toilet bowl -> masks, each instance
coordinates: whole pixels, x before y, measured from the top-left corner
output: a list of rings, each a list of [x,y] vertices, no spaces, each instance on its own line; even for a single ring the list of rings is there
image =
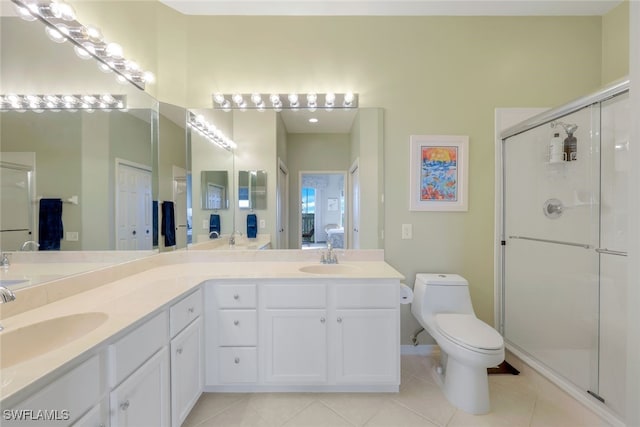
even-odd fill
[[[500,364],[504,359],[504,340],[496,330],[476,317],[472,306],[467,282],[463,277],[453,274],[417,274],[414,286],[414,297],[411,309],[413,315],[437,343],[441,351],[441,363],[436,372],[447,398],[453,405],[466,412],[473,414],[484,414],[490,411],[490,406],[487,368]]]

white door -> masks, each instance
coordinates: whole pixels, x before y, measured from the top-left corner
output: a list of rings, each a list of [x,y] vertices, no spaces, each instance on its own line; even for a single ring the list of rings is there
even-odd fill
[[[116,167],[117,172],[116,193],[116,232],[117,250],[152,250],[152,217],[151,210],[152,206],[151,185],[151,171],[138,166],[117,162]]]
[[[288,208],[288,203],[289,197],[288,193],[289,189],[288,178],[288,171],[285,165],[279,160],[279,166],[276,197],[277,199],[277,203],[276,246],[277,249],[288,249],[288,219],[289,215]]]
[[[111,410],[111,425],[122,427],[137,427],[141,426],[168,427],[170,423],[169,380],[168,375],[169,365],[167,348],[164,347],[111,392],[110,400]]]
[[[331,316],[331,323],[335,331],[335,350],[334,355],[336,382],[354,384],[391,383],[398,382],[399,350],[399,344],[397,316],[397,309],[352,309],[350,310],[337,310],[335,316]]]
[[[265,310],[266,333],[265,346],[265,381],[271,383],[296,384],[304,384],[325,383],[327,379],[327,345],[326,310],[322,309],[289,309],[285,310]]]
[[[173,171],[173,197],[175,217],[176,248],[185,248],[187,244],[187,193],[186,170],[174,165],[172,169]]]
[[[203,344],[202,319],[198,318],[171,341],[171,379],[172,427],[179,427],[184,421],[202,393],[203,387]]]
[[[352,166],[350,170],[350,175],[351,209],[349,210],[350,214],[350,231],[348,234],[350,243],[348,248],[355,249],[359,249],[360,247],[359,235],[360,221],[360,199],[359,168],[357,159],[356,161]]]

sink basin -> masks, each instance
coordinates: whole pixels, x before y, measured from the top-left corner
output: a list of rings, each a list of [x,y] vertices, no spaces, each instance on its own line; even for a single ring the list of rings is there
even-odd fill
[[[0,279],[0,286],[10,286],[22,283],[27,282],[30,280],[28,279]]]
[[[63,346],[83,336],[99,327],[108,319],[108,315],[100,312],[86,312],[72,315],[59,317],[36,323],[13,330],[0,333],[0,370],[28,360]]]
[[[306,273],[319,274],[337,275],[342,274],[351,274],[356,272],[360,269],[351,265],[339,264],[313,264],[315,265],[310,265],[299,268],[299,271]]]

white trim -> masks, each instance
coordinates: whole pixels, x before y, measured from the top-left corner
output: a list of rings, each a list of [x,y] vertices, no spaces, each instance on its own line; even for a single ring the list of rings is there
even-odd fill
[[[349,168],[347,176],[346,189],[347,200],[346,202],[347,212],[345,212],[345,222],[344,227],[346,232],[345,235],[345,249],[349,248],[353,250],[352,244],[353,240],[353,232],[354,228],[352,224],[353,206],[354,197],[353,196],[353,180],[352,175],[357,170],[359,175],[359,157],[357,157]],[[361,184],[359,181],[360,192],[362,188]],[[359,215],[360,213],[360,209],[358,209]],[[361,200],[360,196],[359,200]]]

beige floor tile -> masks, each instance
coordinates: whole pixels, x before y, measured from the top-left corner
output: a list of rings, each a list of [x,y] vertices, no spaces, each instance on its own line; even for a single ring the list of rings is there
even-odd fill
[[[315,400],[316,395],[303,393],[259,393],[251,395],[249,401],[249,405],[265,419],[272,424],[276,426],[280,426],[290,419]]]
[[[439,361],[439,356],[433,355],[428,356],[416,355],[406,355],[401,357],[401,369],[402,381],[411,377],[416,377],[428,381],[434,382],[433,377],[433,368]]]
[[[530,426],[535,427],[603,427],[610,425],[575,401],[568,403],[564,400],[552,402],[544,398],[538,398],[534,409]]]
[[[230,393],[203,393],[202,395],[184,422],[182,427],[191,427],[196,425],[206,419],[213,417],[243,399],[247,398],[248,394]]]
[[[484,415],[472,415],[458,409],[446,427],[480,427],[484,426],[509,427],[528,427],[532,416],[536,401],[536,394],[526,390],[518,390],[513,384],[490,384],[490,399],[491,407],[489,413]]]
[[[346,420],[320,401],[315,401],[298,413],[284,424],[283,427],[353,427],[353,425]]]
[[[319,399],[330,408],[346,419],[355,426],[362,426],[370,419],[379,412],[384,402],[389,400],[395,394],[390,394],[386,393],[382,395],[377,393],[368,393],[364,394],[356,393],[326,393],[319,396]]]
[[[272,424],[266,420],[256,411],[250,406],[249,399],[243,399],[215,416],[204,421],[197,425],[197,427],[276,427],[276,425]]]
[[[413,378],[407,383],[402,385],[400,393],[391,399],[439,425],[445,425],[451,418],[457,409],[449,403],[442,392],[439,386],[431,382],[417,378]]]
[[[399,404],[392,401],[386,401],[381,407],[379,412],[370,420],[364,425],[367,427],[436,427],[437,425]]]

